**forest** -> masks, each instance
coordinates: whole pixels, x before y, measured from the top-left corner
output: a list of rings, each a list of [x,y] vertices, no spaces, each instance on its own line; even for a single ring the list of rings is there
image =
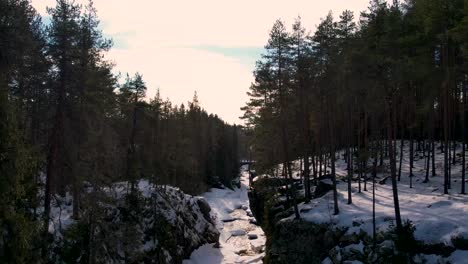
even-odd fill
[[[72,0],[57,0],[55,6],[47,8],[47,19],[40,15],[30,0],[0,0],[0,263],[350,263],[464,263],[468,257],[467,194],[466,188],[468,61],[468,0],[370,0],[368,8],[359,14],[348,11],[326,14],[311,31],[299,15],[289,27],[281,18],[274,22],[260,58],[256,62],[250,87],[238,87],[247,90],[247,102],[241,107],[243,124],[230,124],[202,108],[196,90],[190,102],[177,104],[163,97],[158,89],[154,98],[148,98],[147,91],[152,90],[141,73],[118,73],[116,64],[106,56],[114,44],[103,31],[93,0],[81,5]]]
[[[347,204],[353,204],[352,183],[358,181],[360,194],[362,182],[375,181],[377,173],[383,172],[384,158],[389,160],[388,166],[392,189],[394,214],[397,231],[402,229],[398,191],[400,178],[409,177],[412,185],[415,151],[422,152],[425,160],[425,178],[422,184],[427,183],[435,176],[443,177],[442,194],[466,193],[466,144],[467,130],[466,105],[468,85],[468,2],[461,0],[412,0],[387,2],[379,0],[371,0],[367,10],[361,13],[357,19],[351,11],[345,11],[335,18],[331,12],[322,19],[313,33],[309,33],[298,16],[290,31],[282,20],[277,20],[272,27],[262,58],[256,62],[255,81],[248,92],[250,99],[243,108],[247,129],[254,150],[257,170],[270,175],[278,175],[291,180],[296,177],[292,167],[292,161],[300,160],[306,203],[312,198],[311,190],[319,178],[326,175],[331,176],[334,195],[333,213],[337,215],[341,212],[338,202],[336,164],[338,151],[344,151],[343,157],[347,164],[345,179],[348,185]],[[435,171],[436,142],[443,153],[443,169]],[[290,192],[296,218],[301,218],[296,199],[298,189]],[[461,165],[461,181],[452,180],[452,167]],[[404,155],[403,148],[405,141],[409,144],[408,164],[402,159]],[[402,173],[402,164],[410,166],[408,175]],[[283,164],[279,172],[273,170],[277,164]],[[374,214],[375,218],[375,196],[374,192]]]
[[[118,182],[127,182],[131,191],[127,194],[130,207],[136,205],[141,196],[135,187],[140,179],[145,179],[156,185],[169,185],[179,187],[188,194],[199,194],[215,184],[229,186],[238,173],[239,141],[243,140],[241,127],[229,125],[215,115],[209,114],[200,106],[196,92],[191,102],[177,106],[161,98],[160,94],[149,100],[144,97],[147,89],[143,76],[138,73],[132,76],[113,73],[113,63],[105,59],[105,54],[112,46],[112,40],[104,38],[100,28],[96,10],[92,1],[82,7],[72,1],[59,0],[55,7],[47,9],[52,21],[43,23],[41,17],[27,0],[1,0],[0,8],[0,263],[35,263],[49,255],[50,236],[48,232],[52,202],[56,203],[57,197],[70,193],[73,197],[73,218],[90,224],[101,216],[91,210],[105,201],[102,193],[111,185]],[[86,189],[86,197],[80,197]]]

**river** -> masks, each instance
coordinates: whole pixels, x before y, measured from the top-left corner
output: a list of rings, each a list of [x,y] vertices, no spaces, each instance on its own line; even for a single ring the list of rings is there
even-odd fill
[[[217,228],[220,233],[219,245],[209,244],[203,246],[193,252],[189,260],[184,260],[183,264],[208,264],[231,263],[261,263],[264,256],[265,243],[266,239],[263,230],[255,224],[256,222],[250,211],[248,195],[249,186],[248,173],[246,170],[241,170],[240,179],[240,188],[230,189],[218,189],[214,188],[202,195],[207,201],[212,209],[211,214],[215,220]]]

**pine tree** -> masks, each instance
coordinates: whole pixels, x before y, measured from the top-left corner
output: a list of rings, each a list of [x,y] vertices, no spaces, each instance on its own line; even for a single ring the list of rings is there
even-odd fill
[[[52,61],[57,67],[53,92],[55,99],[54,107],[55,107],[54,119],[52,124],[48,146],[46,173],[46,178],[44,210],[44,227],[47,233],[49,219],[51,195],[57,191],[64,192],[65,179],[60,173],[64,166],[66,155],[64,147],[66,143],[65,140],[65,120],[68,116],[66,111],[70,99],[66,97],[72,90],[72,84],[74,83],[73,72],[74,59],[76,56],[76,49],[78,26],[78,20],[80,13],[78,6],[65,0],[59,0],[55,9],[48,9],[49,13],[52,17],[52,23],[48,29],[49,47],[48,51],[52,59]]]

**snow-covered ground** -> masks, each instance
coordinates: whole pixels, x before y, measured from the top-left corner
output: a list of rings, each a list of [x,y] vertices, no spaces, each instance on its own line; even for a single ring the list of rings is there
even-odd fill
[[[468,239],[468,195],[460,195],[461,169],[461,156],[457,156],[457,163],[452,166],[452,184],[449,195],[443,195],[443,155],[437,147],[435,160],[437,176],[433,177],[429,174],[429,183],[423,183],[425,176],[425,159],[420,152],[416,154],[413,171],[413,188],[410,188],[409,167],[409,143],[405,143],[401,180],[398,184],[398,190],[401,214],[403,219],[411,220],[415,227],[415,238],[428,244],[442,243],[452,246],[452,238],[461,237]],[[301,218],[318,223],[326,223],[349,228],[348,233],[358,233],[362,230],[372,235],[372,182],[367,182],[367,191],[358,192],[358,184],[355,180],[352,185],[352,204],[347,205],[347,184],[344,180],[347,174],[346,165],[343,159],[343,153],[339,153],[336,168],[339,181],[337,186],[340,212],[338,216],[333,215],[333,195],[331,191],[324,196],[307,203],[300,204]],[[379,184],[378,181],[389,175],[388,169],[383,173],[379,173],[376,185],[376,218],[378,231],[387,231],[394,219],[394,208],[391,183],[391,179],[387,179],[386,184]],[[468,251],[457,250],[447,259],[454,263],[468,263]],[[461,153],[459,148],[456,153]],[[353,176],[357,178],[357,173]]]
[[[193,252],[190,259],[184,261],[184,264],[207,264],[230,263],[261,263],[264,256],[264,247],[266,239],[262,229],[251,222],[255,220],[250,212],[248,194],[247,194],[249,187],[248,173],[244,169],[241,174],[240,181],[241,187],[233,190],[229,189],[212,189],[202,195],[207,201],[212,209],[211,214],[216,220],[217,229],[221,232],[219,243],[219,247],[213,244],[207,244]]]

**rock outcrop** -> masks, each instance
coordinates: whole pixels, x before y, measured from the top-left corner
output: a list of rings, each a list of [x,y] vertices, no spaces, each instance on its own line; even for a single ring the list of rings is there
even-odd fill
[[[216,243],[219,239],[219,233],[210,215],[211,208],[203,198],[190,196],[173,187],[156,187],[146,182],[141,181],[136,195],[127,195],[124,184],[102,192],[100,197],[89,210],[82,212],[82,217],[78,220],[73,220],[64,227],[52,229],[52,245],[50,258],[52,263],[87,263],[93,261],[100,263],[182,263],[182,260],[188,258],[195,249],[207,243]],[[66,219],[71,214],[69,206],[61,209],[61,218]],[[90,199],[91,194],[83,195],[83,199]]]

